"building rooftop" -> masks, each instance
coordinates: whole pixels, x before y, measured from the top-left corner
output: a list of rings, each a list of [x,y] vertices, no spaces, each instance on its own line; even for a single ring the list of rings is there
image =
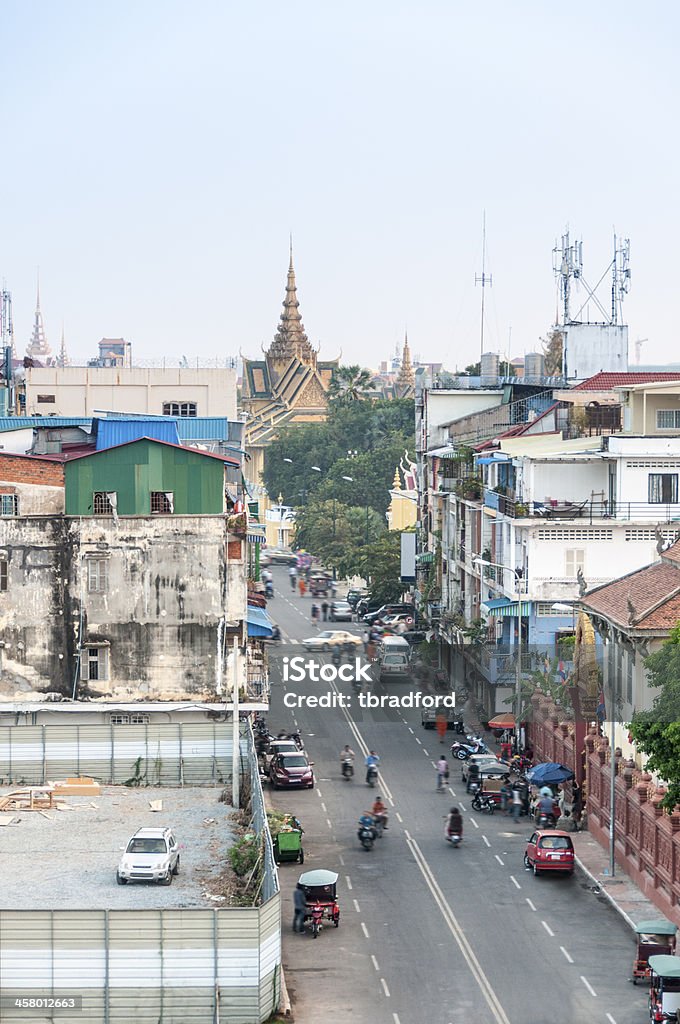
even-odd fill
[[[676,543],[661,555],[661,560],[586,593],[581,602],[586,611],[591,610],[626,630],[663,634],[673,628],[680,620],[680,541]]]
[[[569,390],[578,391],[605,391],[620,387],[626,387],[638,384],[660,383],[670,381],[680,381],[680,372],[653,372],[649,371],[637,372],[612,372],[602,371],[582,382]]]

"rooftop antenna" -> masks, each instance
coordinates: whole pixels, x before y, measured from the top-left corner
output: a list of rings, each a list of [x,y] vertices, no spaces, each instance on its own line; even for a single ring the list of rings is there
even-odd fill
[[[631,277],[630,264],[630,239],[624,239],[621,245],[617,247],[617,237],[614,233],[614,251],[612,263],[612,290],[611,323],[616,326],[622,310],[623,299],[629,290]]]
[[[485,289],[486,285],[492,286],[492,274],[486,275],[485,270],[485,254],[486,232],[486,218],[484,209],[483,214],[483,235],[482,258],[482,271],[481,275],[475,275],[475,284],[481,284],[481,317],[480,340],[480,373],[481,371],[481,356],[484,352],[484,321]]]
[[[582,240],[571,244],[568,228],[562,236],[560,245],[556,244],[553,250],[553,267],[554,273],[559,282],[560,294],[563,306],[563,322],[566,326],[570,321],[570,296],[572,279],[576,281],[581,280],[583,263],[582,256]]]
[[[641,357],[641,352],[642,346],[650,339],[646,338],[638,339],[634,342],[635,350],[635,359],[636,365],[640,365]]]

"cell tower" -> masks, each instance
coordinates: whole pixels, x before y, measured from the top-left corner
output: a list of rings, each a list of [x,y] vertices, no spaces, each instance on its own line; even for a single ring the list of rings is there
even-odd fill
[[[480,359],[484,352],[484,319],[485,297],[485,289],[486,285],[492,286],[492,275],[485,273],[486,226],[485,210],[483,216],[483,234],[482,257],[482,271],[481,275],[475,275],[475,284],[481,284],[481,315],[480,338]]]
[[[562,307],[563,325],[581,323],[581,315],[588,304],[593,303],[602,316],[602,323],[609,325],[616,325],[622,322],[622,303],[630,287],[631,276],[630,263],[630,239],[624,239],[621,243],[614,234],[613,258],[594,287],[590,287],[583,274],[583,242],[579,241],[571,244],[568,229],[553,250],[553,270],[559,284]],[[570,302],[572,281],[583,283],[586,291],[586,297],[575,314],[571,315]],[[612,277],[611,296],[611,311],[607,311],[596,293],[609,271]]]
[[[553,252],[553,270],[559,281],[560,295],[563,305],[563,321],[565,325],[570,322],[570,306],[571,280],[577,281],[581,279],[583,263],[582,256],[582,240],[571,244],[569,230],[561,238],[561,246],[555,245]]]
[[[15,357],[14,334],[12,311],[12,301],[11,292],[4,288],[0,293],[0,335],[1,347],[3,351],[7,348],[11,348],[13,357]]]

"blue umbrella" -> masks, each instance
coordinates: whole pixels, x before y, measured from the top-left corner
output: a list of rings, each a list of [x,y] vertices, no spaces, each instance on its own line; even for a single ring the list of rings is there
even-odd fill
[[[557,763],[542,763],[531,769],[527,774],[527,778],[530,783],[537,786],[546,785],[556,785],[574,777],[573,771],[561,764]]]

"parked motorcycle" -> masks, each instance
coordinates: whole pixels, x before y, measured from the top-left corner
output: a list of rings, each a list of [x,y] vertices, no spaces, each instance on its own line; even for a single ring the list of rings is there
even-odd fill
[[[341,773],[344,780],[348,781],[352,779],[354,774],[354,768],[351,760],[343,760],[341,766]]]
[[[472,801],[472,808],[475,810],[491,814],[495,813],[496,805],[492,797],[478,793],[476,793]]]
[[[465,741],[456,741],[451,746],[451,755],[460,760],[466,760],[474,754],[489,753],[489,749],[485,743],[480,739],[476,739],[468,736]]]
[[[317,938],[320,931],[323,927],[323,907],[319,904],[315,904],[312,908],[310,929],[313,938]]]

